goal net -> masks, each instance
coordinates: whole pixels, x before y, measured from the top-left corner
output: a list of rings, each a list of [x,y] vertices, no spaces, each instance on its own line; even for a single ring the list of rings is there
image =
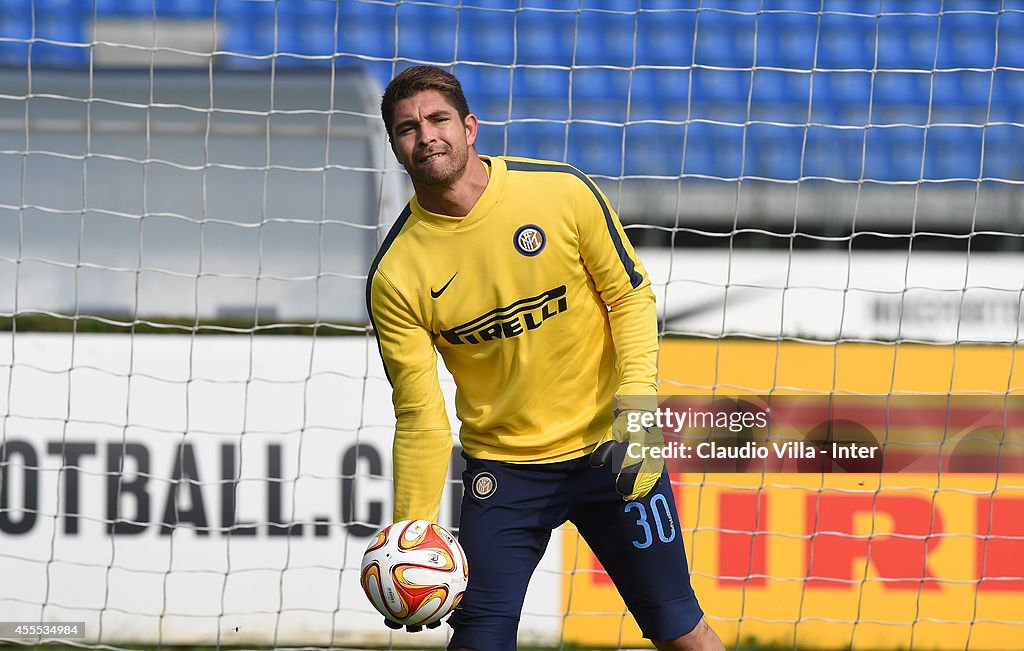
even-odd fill
[[[669,460],[692,581],[709,621],[730,648],[744,648],[748,639],[803,648],[1019,649],[1024,568],[1024,378],[1017,357],[1024,312],[1024,2],[1007,0],[6,0],[0,7],[0,610],[0,642],[106,648],[175,645],[342,648],[443,647],[448,627],[413,635],[389,631],[359,589],[359,561],[374,532],[390,522],[393,408],[364,306],[365,271],[412,190],[387,145],[377,110],[382,85],[406,66],[430,62],[456,73],[481,124],[478,152],[566,161],[593,177],[619,213],[651,276],[659,305],[661,390],[666,404],[771,414],[772,424],[712,440],[728,451],[759,446],[766,431],[785,446],[772,463],[726,457]],[[531,583],[521,623],[521,642],[548,648],[635,648],[645,643],[607,576],[570,524],[557,531]],[[457,531],[462,487],[456,450],[439,521]],[[711,441],[708,427],[676,431],[680,445]],[[838,450],[851,456],[808,461],[802,450]],[[454,382],[441,367],[449,414],[454,415]]]

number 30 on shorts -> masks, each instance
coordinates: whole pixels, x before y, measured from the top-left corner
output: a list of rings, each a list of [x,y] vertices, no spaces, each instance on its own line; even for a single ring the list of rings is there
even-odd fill
[[[655,494],[650,501],[651,514],[649,519],[647,507],[641,502],[636,501],[627,503],[625,507],[626,512],[633,510],[638,511],[636,523],[642,530],[642,539],[632,541],[633,546],[639,549],[646,549],[653,543],[654,537],[651,526],[651,520],[653,520],[658,539],[663,543],[668,543],[674,540],[676,533],[675,524],[666,499],[663,494]]]

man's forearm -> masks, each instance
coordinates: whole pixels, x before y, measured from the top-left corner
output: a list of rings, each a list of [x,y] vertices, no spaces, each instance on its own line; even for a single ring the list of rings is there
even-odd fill
[[[451,432],[447,430],[400,430],[396,430],[393,452],[394,502],[393,521],[412,519],[422,519],[437,522],[440,501],[446,480],[451,451],[453,446]]]

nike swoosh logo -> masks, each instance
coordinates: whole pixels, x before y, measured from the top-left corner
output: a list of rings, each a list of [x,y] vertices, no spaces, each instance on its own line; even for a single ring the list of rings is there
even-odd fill
[[[436,291],[432,289],[430,291],[431,297],[435,299],[439,298],[443,293],[450,285],[454,279],[457,274],[457,271],[440,289]]]

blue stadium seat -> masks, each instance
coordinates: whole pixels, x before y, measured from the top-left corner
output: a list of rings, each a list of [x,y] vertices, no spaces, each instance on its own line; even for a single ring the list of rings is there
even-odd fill
[[[33,32],[33,24],[31,12],[31,4],[30,0],[22,0],[24,6],[19,10],[0,13],[0,37],[19,39],[31,39]]]
[[[952,103],[936,101],[932,106],[931,124],[941,124],[945,123],[954,124],[979,125],[985,124],[989,110],[988,104]],[[1001,121],[998,110],[993,112],[993,121]]]
[[[338,4],[339,15],[343,18],[357,20],[378,20],[393,21],[395,14],[395,7],[391,5],[380,3],[374,3],[357,0],[346,0]],[[223,0],[218,0],[218,4]],[[327,0],[329,3],[333,0]]]
[[[343,3],[339,3],[334,0],[304,0],[306,1],[294,5],[295,9],[299,16],[306,18],[312,18],[314,17],[333,22],[335,18],[338,14]],[[202,3],[204,0],[175,0],[178,2],[197,2]],[[205,4],[209,5],[208,0],[205,1]]]
[[[712,173],[718,177],[735,178],[746,173],[743,167],[743,141],[745,128],[741,126],[708,125],[714,143],[713,158],[714,162]]]
[[[823,0],[822,5],[823,11],[827,13],[846,14],[876,14],[877,8],[873,6],[867,7],[862,0]]]
[[[569,117],[569,106],[568,99],[564,97],[552,98],[526,98],[519,95],[514,95],[512,103],[511,119],[538,118],[565,122]],[[503,112],[507,113],[507,106]]]
[[[683,153],[682,170],[683,176],[698,175],[712,175],[714,171],[714,154],[715,144],[712,138],[706,132],[707,125],[702,123],[691,123],[684,129],[685,147]]]
[[[565,133],[564,126],[549,122],[511,122],[508,126],[508,156],[521,156],[525,158],[541,158],[549,160],[560,160],[564,151]]]
[[[801,103],[780,103],[756,102],[751,105],[749,115],[750,121],[757,121],[776,122],[786,124],[805,124],[808,120],[808,104],[806,101]],[[818,117],[822,117],[820,111]]]
[[[580,0],[579,7],[584,10],[601,10],[619,12],[636,12],[641,4],[647,10],[649,2],[638,0]],[[575,9],[576,2],[573,6]]]
[[[66,43],[88,43],[92,38],[86,38],[83,22],[81,16],[39,11],[36,14],[36,37]]]
[[[1002,67],[1011,67],[1024,68],[1024,7],[1020,11],[1006,11],[999,14],[997,38],[998,43],[997,64]]]
[[[685,118],[685,108],[687,71],[639,69],[632,72],[629,93],[629,120],[641,120],[664,119],[677,121]],[[673,106],[681,101],[684,105],[683,113],[674,112]],[[670,89],[666,86],[674,86]]]
[[[1019,110],[1024,108],[1024,71],[1008,70],[997,70],[994,75],[993,86],[993,105],[1014,106]]]
[[[634,57],[635,15],[589,11],[584,11],[579,14],[576,32],[578,36],[576,48],[576,63],[580,65],[603,65],[628,67],[633,64]],[[572,25],[570,20],[570,33]]]
[[[569,126],[569,162],[589,175],[619,176],[621,170],[621,157],[622,127],[578,122],[571,122]]]
[[[727,126],[697,122],[691,122],[688,127],[684,165],[684,173],[688,175],[696,174],[730,178],[737,177],[740,173],[742,161],[742,139],[744,130],[742,126]]]
[[[604,122],[621,123],[626,122],[626,103],[625,99],[578,98],[573,100],[572,113],[572,118],[583,120],[595,120]]]
[[[636,20],[637,38],[637,65],[674,66],[689,66],[693,60],[696,12],[692,11],[675,10],[659,12],[645,11],[639,13]],[[644,2],[644,9],[648,9],[648,3]]]
[[[35,30],[37,38],[58,41],[62,44],[38,42],[33,45],[31,55],[33,64],[64,66],[88,65],[90,50],[86,47],[76,47],[70,44],[84,43],[88,40],[84,33],[82,20],[75,20],[75,15],[60,16],[45,13],[36,17]]]
[[[984,135],[985,148],[983,166],[983,174],[984,178],[1017,181],[1024,181],[1024,162],[1020,154],[1024,146],[1024,127],[1013,125],[999,125],[986,127]]]
[[[938,68],[990,68],[994,65],[996,42],[996,15],[976,13],[947,13],[943,14],[939,43]]]
[[[299,14],[290,14],[286,16],[278,16],[277,23],[278,52],[305,55],[327,56],[333,54],[335,47],[335,22],[332,17],[328,19],[317,19]],[[325,59],[318,64],[312,61],[295,57],[281,57],[278,62],[287,65],[325,65],[329,61]],[[342,35],[339,30],[338,40],[341,41]]]
[[[13,11],[0,15],[0,37],[12,39],[30,39],[32,34],[32,25],[30,11]],[[7,65],[23,65],[28,61],[29,43],[23,43],[7,41],[0,41],[0,64]]]
[[[993,3],[989,0],[944,0],[942,7],[947,12],[995,12],[999,7],[993,7]]]
[[[415,5],[401,5],[399,9],[398,22],[398,57],[434,63],[444,63],[452,61],[455,56],[456,30],[454,11],[444,8],[431,7],[432,11],[407,11]]]
[[[793,103],[802,104],[805,108],[810,98],[810,74],[769,70],[757,70],[753,73],[752,84],[752,95],[754,103],[766,102],[775,103]]]
[[[810,107],[810,122],[822,124],[852,126],[864,126],[867,122],[867,105],[859,106],[851,106],[825,101],[819,94],[816,84]],[[800,121],[807,121],[807,107],[803,106],[799,113],[794,112],[794,116],[800,115]]]
[[[212,16],[213,8],[213,3],[208,0],[156,0],[156,11],[158,17],[181,18],[195,18]],[[323,2],[317,3],[302,3],[305,4],[327,4]]]
[[[944,0],[887,0],[882,8],[882,13],[925,14],[938,14],[942,8]],[[871,13],[878,10],[874,7],[864,7],[862,2],[861,12]]]
[[[568,69],[548,68],[516,68],[514,76],[513,93],[516,97],[539,98],[568,98],[570,83],[570,74]],[[577,75],[584,71],[576,71]]]
[[[631,70],[627,76],[629,87],[629,97],[633,112],[639,109],[649,116],[657,114],[660,110],[657,105],[663,103],[662,89],[654,75],[651,69],[644,68]]]
[[[522,8],[527,9],[531,8],[538,9],[550,9],[571,11],[575,11],[579,6],[578,0],[522,0],[521,4]]]
[[[389,16],[386,12],[377,12],[369,15],[362,15],[343,12],[339,18],[339,50],[350,53],[376,57],[393,57],[395,53],[395,34],[393,16]],[[233,25],[228,34],[235,29]]]
[[[685,100],[689,97],[690,89],[690,69],[638,69],[634,71],[633,76],[632,96],[635,102],[641,102],[652,105],[653,109],[657,110],[660,105],[674,101]]]
[[[741,12],[752,15],[761,10],[762,6],[761,0],[703,0],[700,4],[701,8],[707,10],[721,10],[733,12]]]
[[[463,0],[462,7],[507,10],[516,10],[519,6],[519,0]]]
[[[773,12],[800,12],[816,14],[821,8],[821,0],[762,0],[754,11],[762,11],[766,13]]]
[[[460,22],[458,34],[460,59],[508,65],[512,64],[515,52],[514,34],[515,14],[510,12],[475,10],[465,8],[460,11]]]
[[[825,69],[869,70],[873,68],[875,57],[875,17],[825,13],[821,18],[818,45],[818,67]]]
[[[865,131],[860,129],[841,129],[818,126],[811,126],[807,128],[806,145],[800,143],[804,150],[804,166],[803,173],[804,177],[829,178],[848,180],[858,180],[861,176]],[[869,159],[866,176],[871,179],[871,167]]]
[[[91,19],[93,14],[93,0],[38,0],[34,2],[22,0],[9,0],[2,3],[3,7],[3,13],[14,14],[23,12],[25,16],[29,16],[32,12],[33,5],[36,18],[49,17],[53,19],[62,19],[68,22],[79,22],[81,18]]]
[[[634,175],[678,176],[681,172],[682,167],[684,125],[648,124],[637,124],[626,127],[625,154],[625,175]]]
[[[501,102],[507,106],[510,90],[512,86],[512,74],[509,68],[493,66],[465,65],[457,65],[454,72],[459,78],[472,109],[476,112],[480,111],[485,103],[492,102]],[[507,108],[500,113],[503,117],[507,112]]]
[[[891,14],[884,12],[878,21],[878,69],[911,69],[932,70],[935,63],[935,44],[939,26],[939,20],[937,16]]]
[[[482,120],[499,121],[503,122],[511,119],[510,105],[507,99],[495,99],[484,102],[471,105],[471,109]]]
[[[702,99],[694,95],[689,101],[688,105],[689,113],[685,111],[676,115],[688,115],[691,120],[709,120],[718,122],[743,123],[750,118],[750,112],[746,102],[725,102]]]
[[[493,125],[481,124],[479,128],[475,148],[480,153],[488,155],[503,155],[505,152],[505,125]]]
[[[746,159],[744,163],[744,175],[787,180],[794,180],[800,178],[804,128],[757,124],[747,126],[746,143]]]
[[[642,8],[646,11],[671,10],[686,10],[693,11],[706,4],[701,0],[642,0]]]
[[[782,59],[782,55],[779,50],[782,46],[779,42],[780,33],[777,14],[767,14],[757,17],[757,37],[754,41],[754,62],[760,68],[784,68],[788,66]]]
[[[932,77],[933,97],[936,106],[948,105],[986,106],[989,102],[990,90],[994,80],[992,72],[958,71],[956,72],[938,72]]]
[[[548,64],[569,65],[572,61],[574,42],[574,14],[563,12],[524,11],[519,12],[515,24],[517,44],[517,63],[530,64]]]
[[[692,92],[694,99],[706,101],[747,103],[751,74],[748,70],[723,70],[695,68],[693,72],[693,85]]]
[[[234,53],[257,55],[266,55],[272,53],[274,48],[273,37],[273,18],[264,18],[260,19],[255,15],[243,20],[232,19],[222,48]],[[249,61],[254,65],[268,65],[264,62]],[[238,59],[239,63],[244,65],[244,59]]]
[[[926,110],[930,101],[931,89],[931,73],[923,72],[880,72],[875,75],[873,96],[875,104],[906,105]]]
[[[696,24],[696,36],[697,40],[695,62],[700,64],[726,67],[749,68],[753,65],[755,15],[747,15],[705,10],[698,13]]]
[[[871,99],[871,93],[872,75],[867,72],[847,72],[829,71],[827,72],[816,72],[813,77],[813,86],[814,102],[820,104],[832,104],[845,107],[860,106],[866,109]]]
[[[978,179],[982,172],[981,163],[983,132],[981,128],[952,127],[933,127],[928,130],[925,157],[925,179],[948,179],[955,178]]]
[[[766,13],[761,16],[758,23],[757,62],[759,66],[810,69],[814,62],[818,18],[816,14],[804,14],[788,12]]]
[[[880,129],[868,129],[867,134],[867,152],[876,158],[869,159],[866,177],[884,181],[915,181],[922,178],[922,160],[924,152],[924,129],[915,127],[893,127]]]
[[[15,0],[4,4],[4,12],[0,14],[0,37],[11,39],[43,39],[68,43],[82,43],[86,41],[82,30],[83,21],[77,1],[68,0],[37,8],[33,17],[33,2],[24,0]],[[74,66],[88,62],[88,49],[69,45],[44,43],[38,40],[30,47],[29,43],[0,42],[0,62],[14,66],[26,66],[31,48],[32,63],[42,66]]]
[[[625,70],[614,70],[602,68],[584,68],[573,71],[572,81],[572,92],[573,98],[619,101],[624,105],[627,97],[629,80],[629,72]]]
[[[153,16],[154,0],[95,0],[95,10],[98,15],[107,16]]]

